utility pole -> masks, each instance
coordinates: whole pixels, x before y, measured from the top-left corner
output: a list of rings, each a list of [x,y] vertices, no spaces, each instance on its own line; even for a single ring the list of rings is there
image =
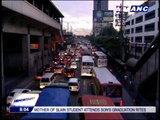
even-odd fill
[[[117,8],[121,8],[117,11],[116,12],[115,16],[118,18],[115,19],[116,25],[116,26],[120,26],[120,38],[122,41],[122,47],[123,45],[122,52],[122,58],[125,62],[126,58],[126,54],[127,42],[126,40],[128,39],[124,39],[123,34],[124,21],[125,21],[128,15],[128,12],[124,12],[124,8],[126,8],[127,10],[128,6],[124,6],[124,0],[122,0],[122,3],[118,6],[115,7]]]
[[[67,22],[67,30],[69,33],[69,22]]]
[[[1,76],[0,82],[1,80],[1,112],[0,110],[1,114],[1,118],[4,119],[5,107],[5,92],[4,77],[4,70],[3,55],[3,32],[2,28],[3,30],[2,23],[2,19],[1,19],[0,20],[0,38],[1,44],[0,45],[1,55],[0,60],[1,68],[0,72],[1,70],[0,74],[1,73],[0,77]],[[0,9],[1,17],[2,18],[3,17],[2,12],[2,0],[0,0]]]

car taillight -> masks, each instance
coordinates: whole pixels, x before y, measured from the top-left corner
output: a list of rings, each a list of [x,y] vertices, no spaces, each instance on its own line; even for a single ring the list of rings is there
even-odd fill
[[[120,103],[120,106],[123,106],[123,101],[121,99],[119,103]]]
[[[40,76],[36,76],[36,79],[41,79],[43,77]]]
[[[11,102],[11,98],[7,98],[7,103],[8,105],[10,100]]]

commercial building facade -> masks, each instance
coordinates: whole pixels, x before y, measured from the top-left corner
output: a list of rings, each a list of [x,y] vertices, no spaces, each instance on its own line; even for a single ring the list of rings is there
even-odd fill
[[[155,0],[150,0],[146,2],[142,5],[148,5],[149,7],[149,8],[148,12],[140,12],[136,13],[133,15],[128,17],[126,21],[125,20],[124,38],[127,38],[128,46],[128,52],[130,56],[135,56],[133,57],[138,58],[142,56],[142,55],[155,37],[156,37],[159,32],[159,1]]]
[[[99,34],[103,28],[109,26],[113,26],[113,17],[114,13],[113,15],[113,10],[108,10],[108,0],[94,0],[94,4],[93,17],[93,35],[95,36],[99,35]]]
[[[2,11],[3,15],[2,20],[2,33],[1,31],[2,36],[1,38],[3,42],[3,51],[4,64],[3,62],[4,74],[10,71],[21,74],[20,73],[24,72],[30,75],[32,75],[36,73],[43,65],[47,64],[49,60],[52,56],[52,52],[56,51],[56,44],[61,42],[63,38],[61,31],[61,23],[63,16],[62,14],[50,0],[19,0],[17,1],[13,0],[7,1],[9,0],[2,0]]]

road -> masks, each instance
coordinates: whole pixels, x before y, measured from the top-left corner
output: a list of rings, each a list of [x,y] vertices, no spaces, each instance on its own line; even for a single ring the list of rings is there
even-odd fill
[[[80,74],[80,62],[78,62],[78,67],[76,71],[76,78],[77,76],[80,80],[80,89],[79,93],[71,93],[70,102],[72,107],[73,106],[79,106],[78,101],[78,100],[81,95],[88,94],[92,94],[91,88],[91,84],[93,81],[93,79],[91,78],[85,77],[81,77]],[[33,76],[29,78],[22,76],[24,77],[20,77],[13,82],[14,81],[9,81],[12,83],[7,82],[6,84],[7,92],[9,92],[14,88],[28,88],[34,90],[39,90],[39,81],[35,81]],[[123,105],[126,106],[134,106],[133,100],[131,96],[129,95],[127,90],[123,86]],[[124,118],[128,120],[133,119],[137,120],[138,119],[144,120],[146,119],[144,115],[143,114],[131,113],[124,113],[126,114],[122,114]],[[70,113],[69,115],[69,119],[76,119],[76,120],[80,119],[80,115],[77,113]],[[64,75],[57,75],[56,78],[57,81],[68,82],[68,79],[64,78]],[[25,114],[20,114],[16,116],[19,118],[21,117]]]

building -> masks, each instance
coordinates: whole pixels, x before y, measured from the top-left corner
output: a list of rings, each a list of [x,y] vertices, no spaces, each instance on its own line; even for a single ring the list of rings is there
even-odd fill
[[[93,35],[96,36],[97,36],[104,27],[109,26],[113,26],[113,10],[108,10],[108,0],[94,0],[94,4],[93,17]]]
[[[44,65],[48,63],[50,58],[52,57],[52,53],[56,52],[56,47],[59,42],[60,44],[63,39],[62,32],[62,18],[64,17],[62,14],[55,5],[50,1],[52,0],[21,0],[15,1],[11,0],[7,1],[6,0],[2,0],[2,24],[1,41],[3,41],[3,51],[0,52],[3,53],[4,62],[3,65],[4,65],[3,69],[5,74],[8,72],[19,74],[23,73],[23,72],[28,74],[29,76],[33,75]]]
[[[94,10],[108,10],[108,0],[94,0]]]
[[[150,0],[142,4],[144,5],[148,5],[149,7],[149,8],[148,12],[138,12],[131,16],[129,16],[125,22],[124,37],[127,41],[125,42],[127,42],[129,46],[128,50],[129,56],[133,56],[133,57],[137,58],[141,57],[143,53],[144,53],[146,49],[152,41],[157,34],[158,34],[159,30],[159,1],[155,0]]]

